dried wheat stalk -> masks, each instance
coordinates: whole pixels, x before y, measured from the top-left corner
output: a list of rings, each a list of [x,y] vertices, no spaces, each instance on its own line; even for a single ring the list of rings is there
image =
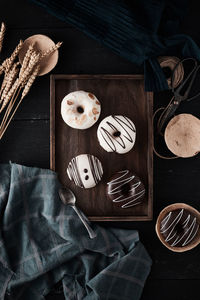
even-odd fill
[[[0,110],[1,113],[4,108],[5,108],[9,101],[13,96],[14,94],[15,96],[16,91],[19,86],[19,79],[17,78],[12,86],[5,95],[2,106]]]
[[[38,53],[33,53],[30,57],[28,64],[26,68],[23,73],[22,72],[19,76],[20,84],[21,82],[22,86],[24,86],[29,78],[29,77],[32,72],[34,68],[38,63],[40,58],[40,54],[39,53],[37,54]]]
[[[6,130],[18,108],[24,98],[28,93],[36,78],[39,73],[41,60],[55,51],[60,47],[62,43],[58,43],[46,51],[40,52],[34,49],[34,45],[30,45],[24,57],[21,67],[19,67],[19,63],[16,59],[20,50],[23,45],[23,41],[20,41],[10,57],[5,60],[0,67],[0,75],[4,72],[4,76],[0,91],[0,113],[5,109],[4,115],[0,125],[0,139],[2,138]],[[1,47],[5,30],[4,24],[2,24],[0,35],[0,47]]]
[[[6,28],[4,23],[2,21],[0,32],[0,51],[1,53],[4,38]]]
[[[8,111],[10,112],[6,114],[6,118],[3,121],[3,125],[4,125],[2,129],[0,127],[0,139],[1,139],[6,130],[10,123],[19,106],[24,98],[28,93],[39,72],[40,67],[41,66],[37,65],[30,76],[25,86],[20,99],[17,104],[15,108],[10,117],[9,116],[9,115],[13,106],[14,105],[19,94],[20,90],[19,89],[17,95],[14,100],[14,97],[12,97],[11,101],[13,101],[12,103],[12,107],[9,107]],[[9,120],[8,118],[9,117]]]
[[[9,102],[5,112],[3,118],[1,122],[0,129],[0,139],[1,139],[5,131],[8,126],[7,125],[7,121],[9,117],[9,115],[10,115],[17,100],[20,93],[21,88],[17,88],[19,89],[16,89],[12,96],[9,100]],[[10,123],[11,119],[9,122]]]
[[[24,57],[21,68],[19,74],[20,77],[26,69],[28,65],[30,58],[34,51],[33,45],[31,45],[33,44],[29,45],[28,49]]]
[[[62,42],[58,42],[58,43],[54,45],[49,49],[43,52],[41,52],[40,60],[41,60],[45,57],[49,55],[60,48],[62,44]]]
[[[41,66],[37,65],[30,76],[25,86],[24,85],[24,90],[23,90],[21,98],[23,99],[28,93],[30,89],[38,74],[40,69],[40,67]]]
[[[14,64],[10,71],[6,74],[5,74],[2,84],[0,92],[0,104],[2,103],[6,95],[14,82],[14,81],[16,78],[18,74],[19,69],[18,71],[19,62],[15,63]]]
[[[6,72],[4,73],[7,74],[12,66],[19,52],[23,45],[23,41],[20,40],[19,44],[17,46],[10,57],[5,60],[4,61],[1,66],[0,70],[0,74],[1,76],[2,72]]]

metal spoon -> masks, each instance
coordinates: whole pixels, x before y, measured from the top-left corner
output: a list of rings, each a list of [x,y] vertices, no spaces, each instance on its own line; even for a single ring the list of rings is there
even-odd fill
[[[59,194],[60,198],[65,205],[71,205],[72,207],[75,211],[84,225],[87,230],[90,237],[92,239],[96,237],[96,234],[89,225],[89,221],[87,218],[80,210],[76,205],[75,207],[76,198],[72,191],[70,189],[66,188],[60,188],[59,190]]]

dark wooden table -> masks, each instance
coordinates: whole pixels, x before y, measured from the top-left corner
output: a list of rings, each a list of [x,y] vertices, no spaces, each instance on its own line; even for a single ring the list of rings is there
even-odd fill
[[[171,161],[165,161],[155,157],[154,162],[154,219],[150,222],[114,223],[115,225],[127,228],[133,228],[139,230],[141,239],[153,260],[152,270],[144,289],[142,300],[194,300],[199,299],[200,281],[200,246],[188,252],[180,254],[172,253],[161,244],[155,233],[155,222],[160,210],[169,204],[176,202],[185,202],[200,210],[200,155],[194,158]],[[142,73],[142,69],[117,56],[110,51],[72,27],[58,20],[33,4],[25,0],[0,0],[0,19],[7,24],[7,31],[3,50],[1,55],[1,59],[11,52],[18,42],[20,38],[24,39],[31,35],[39,33],[48,35],[55,41],[63,41],[64,43],[60,52],[59,63],[52,73],[79,74],[123,74]],[[0,162],[6,162],[11,161],[30,166],[49,168],[50,157],[49,152],[49,75],[37,79],[28,96],[19,110],[0,144]],[[184,31],[190,35],[200,46],[200,23],[198,6],[198,1],[190,1],[190,7],[183,23]],[[196,101],[190,105],[190,111],[200,117],[200,104]],[[167,97],[166,93],[161,93],[155,96],[155,104]],[[58,295],[51,293],[46,299],[64,299],[63,295]]]

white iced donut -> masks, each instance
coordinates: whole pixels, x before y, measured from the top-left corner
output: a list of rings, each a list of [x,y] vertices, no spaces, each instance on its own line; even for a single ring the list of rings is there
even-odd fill
[[[121,154],[127,153],[131,150],[135,143],[136,135],[136,129],[134,124],[128,117],[119,115],[116,115],[112,116],[112,115],[103,119],[99,125],[97,132],[98,141],[105,151],[110,152],[115,152]]]
[[[70,93],[63,98],[61,105],[61,114],[63,119],[66,124],[73,128],[78,129],[86,129],[94,125],[94,124],[98,119],[101,111],[101,107],[100,103],[94,94],[90,93],[91,92],[80,91],[76,91]]]
[[[103,174],[103,170],[102,165],[98,158],[92,155],[88,154],[82,154],[73,158],[70,162],[67,168],[67,173],[70,180],[71,180],[78,186],[86,189],[91,188],[97,185],[97,184],[101,179]]]

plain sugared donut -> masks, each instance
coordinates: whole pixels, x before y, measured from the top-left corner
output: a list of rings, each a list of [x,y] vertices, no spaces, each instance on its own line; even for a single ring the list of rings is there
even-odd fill
[[[131,150],[135,143],[136,135],[136,129],[134,124],[128,117],[119,115],[112,115],[107,117],[102,120],[98,127],[97,134],[98,140],[103,149],[107,151],[108,152],[115,152],[121,154],[127,153]]]
[[[143,202],[144,200],[145,193],[145,189],[143,184],[139,178],[139,177],[132,173],[132,172],[128,170],[124,170],[116,173],[110,180],[107,184],[107,194],[108,198],[120,207],[123,208],[129,208],[139,204]]]
[[[98,158],[92,155],[88,154],[82,154],[73,158],[70,162],[67,169],[67,173],[70,180],[71,180],[78,186],[85,189],[95,187],[101,179],[103,174],[103,170],[102,165]]]
[[[86,129],[94,125],[98,119],[100,115],[101,110],[101,106],[100,103],[94,94],[88,92],[82,91],[76,91],[71,93],[70,93],[63,98],[61,105],[61,114],[63,119],[66,124],[73,128],[78,129]]]
[[[182,208],[183,209],[178,209],[168,212],[161,222],[160,231],[166,243],[173,247],[183,247],[189,244],[196,236],[199,229],[199,225],[196,216],[194,216],[191,212],[187,210]]]

